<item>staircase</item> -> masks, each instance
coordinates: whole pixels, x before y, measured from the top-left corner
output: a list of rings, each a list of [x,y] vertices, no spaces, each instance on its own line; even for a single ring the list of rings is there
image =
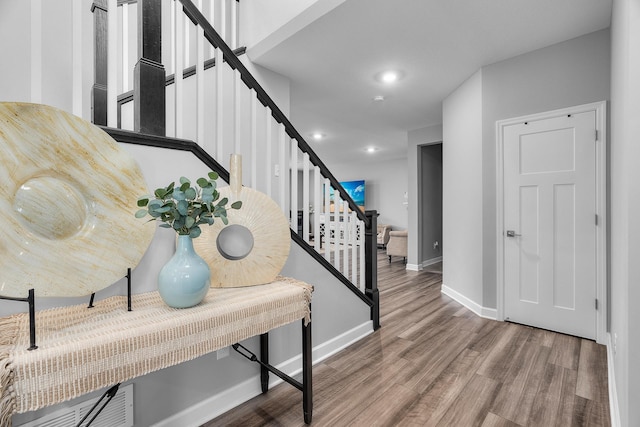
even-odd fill
[[[92,100],[92,119],[119,142],[190,151],[228,182],[228,172],[223,166],[232,153],[243,155],[243,184],[267,194],[277,202],[290,222],[292,239],[370,308],[374,329],[379,328],[379,306],[377,285],[376,230],[377,212],[361,210],[250,71],[253,66],[243,54],[245,49],[239,46],[238,2],[234,0],[143,0],[134,1],[96,0],[93,5],[95,44],[95,77]]]

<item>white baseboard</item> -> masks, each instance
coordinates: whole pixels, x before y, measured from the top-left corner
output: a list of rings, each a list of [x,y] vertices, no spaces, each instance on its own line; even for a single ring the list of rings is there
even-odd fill
[[[497,320],[497,310],[492,308],[487,308],[480,305],[465,296],[443,284],[442,283],[441,292],[448,296],[464,306],[479,316],[485,318],[493,320]]]
[[[442,256],[441,256],[427,260],[424,261],[419,264],[411,264],[407,263],[406,266],[406,270],[415,271],[421,271],[426,267],[430,265],[432,265],[442,261]]]
[[[611,427],[621,427],[619,408],[617,393],[614,365],[614,359],[612,339],[611,334],[607,332],[607,355],[608,377],[609,400],[611,421]]]
[[[260,377],[256,376],[192,406],[160,422],[153,425],[153,427],[162,427],[187,426],[198,427],[241,404],[261,394]],[[370,321],[358,326],[313,348],[313,364],[318,363],[372,333],[374,324]],[[298,374],[301,370],[301,354],[277,365],[277,369],[291,376]],[[284,381],[272,374],[270,380],[270,388]]]
[[[441,262],[443,258],[441,257],[443,256],[438,256],[440,257],[433,258],[422,262],[422,266],[423,268],[428,266],[431,265]]]

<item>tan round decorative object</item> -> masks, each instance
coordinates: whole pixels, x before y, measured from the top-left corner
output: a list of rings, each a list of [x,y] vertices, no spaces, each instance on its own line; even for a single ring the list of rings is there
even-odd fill
[[[0,295],[12,297],[26,297],[32,287],[37,297],[54,296],[70,297],[87,295],[107,287],[125,276],[129,267],[135,267],[146,251],[156,230],[155,224],[144,225],[135,216],[137,197],[148,192],[144,178],[134,159],[106,133],[92,124],[64,111],[45,105],[21,103],[0,103],[0,214],[3,220],[0,250]]]
[[[236,198],[231,195],[231,187],[220,188],[221,197],[227,197],[232,202],[240,199],[243,203],[240,210],[227,210],[229,226],[225,226],[221,220],[216,219],[213,225],[202,227],[202,234],[193,241],[196,252],[209,264],[211,272],[211,287],[240,287],[258,285],[272,282],[281,271],[289,255],[291,238],[289,224],[281,209],[270,197],[254,189],[243,187]]]

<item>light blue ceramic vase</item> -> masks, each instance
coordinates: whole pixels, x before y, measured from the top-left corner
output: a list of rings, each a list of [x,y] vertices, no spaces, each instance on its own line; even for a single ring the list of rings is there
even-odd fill
[[[179,235],[175,254],[160,271],[158,279],[158,290],[163,300],[168,306],[176,308],[185,308],[194,306],[201,302],[209,290],[210,284],[210,270],[207,264],[194,250],[192,239],[187,235]]]

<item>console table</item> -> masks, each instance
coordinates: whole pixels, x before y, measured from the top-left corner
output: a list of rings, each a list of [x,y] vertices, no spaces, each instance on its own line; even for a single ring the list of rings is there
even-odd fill
[[[257,335],[261,336],[261,358],[251,354],[245,356],[261,364],[261,380],[263,392],[268,388],[268,371],[273,372],[302,391],[305,423],[310,423],[312,410],[311,371],[311,300],[312,286],[290,278],[280,277],[270,284],[238,288],[211,288],[203,302],[193,308],[177,309],[166,306],[156,292],[134,295],[132,301],[132,311],[127,311],[127,297],[112,297],[98,302],[90,309],[86,305],[64,307],[36,312],[38,349],[29,350],[29,318],[27,312],[0,319],[0,425],[10,425],[11,414],[35,410],[71,399],[148,373],[184,362],[225,347],[233,345],[243,340]],[[268,364],[268,331],[301,319],[303,325],[302,342],[303,382],[299,383]]]

